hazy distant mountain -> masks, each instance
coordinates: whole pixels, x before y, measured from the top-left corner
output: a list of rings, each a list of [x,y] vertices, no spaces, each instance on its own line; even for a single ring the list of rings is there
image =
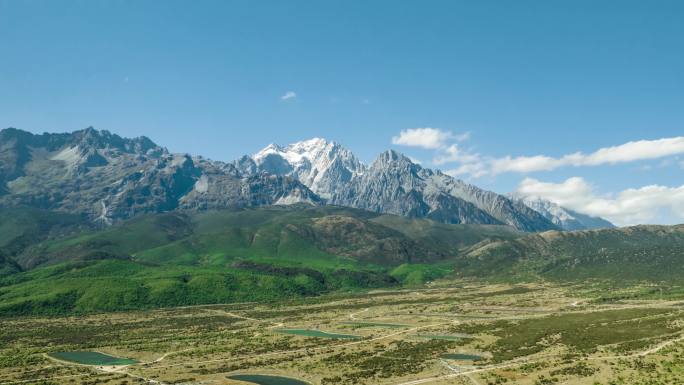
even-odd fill
[[[550,201],[537,197],[527,197],[511,194],[511,197],[522,202],[529,207],[541,214],[563,230],[580,230],[589,229],[612,228],[616,227],[610,222],[600,217],[595,217],[583,214],[563,207]]]

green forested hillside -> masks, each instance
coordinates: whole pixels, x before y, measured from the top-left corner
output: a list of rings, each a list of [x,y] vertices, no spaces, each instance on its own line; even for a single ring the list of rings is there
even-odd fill
[[[4,276],[17,273],[21,271],[19,265],[12,259],[4,253],[0,252],[0,279]]]
[[[474,227],[438,224],[429,221],[385,216],[348,208],[299,206],[283,207],[278,206],[238,211],[213,211],[190,215],[176,212],[143,216],[107,228],[47,239],[17,253],[12,257],[26,271],[0,277],[0,312],[7,314],[83,312],[235,301],[270,300],[278,298],[319,294],[335,290],[394,286],[404,283],[414,285],[451,273],[451,261],[466,247],[481,241],[508,239],[519,236],[517,232],[502,226]]]
[[[16,207],[12,208],[0,208],[0,248],[5,254],[10,255],[16,254],[29,247],[47,239],[64,237],[90,229],[93,226],[82,217],[77,215],[25,207]]]
[[[191,215],[175,212],[142,216],[105,229],[85,232],[36,245],[15,256],[16,261],[27,269],[66,261],[110,258],[129,259],[155,265],[223,265],[239,259],[257,259],[279,264],[318,264],[325,268],[340,265],[371,264],[382,266],[395,266],[404,263],[425,263],[441,261],[457,256],[462,249],[484,240],[510,239],[519,236],[519,232],[503,226],[482,226],[446,225],[426,220],[380,215],[360,210],[328,206],[318,207],[305,206],[291,207],[274,206],[238,211],[212,211]]]
[[[606,279],[617,281],[655,281],[684,282],[684,225],[670,226],[644,226],[625,227],[624,228],[562,232],[552,231],[529,235],[516,239],[491,243],[474,249],[456,263],[456,270],[460,276],[470,276],[508,278],[530,278],[539,277],[558,280],[581,280],[589,278]]]
[[[503,280],[573,280],[598,279],[615,281],[681,282],[684,272],[684,226],[638,226],[629,228],[568,232],[549,232],[526,235],[504,226],[448,225],[426,220],[384,215],[353,209],[330,206],[315,207],[303,205],[265,207],[237,211],[177,212],[145,215],[109,227],[96,229],[71,216],[35,211],[19,216],[0,211],[2,238],[0,253],[0,314],[64,313],[115,310],[240,301],[262,301],[339,291],[404,285],[415,286],[446,276]]]

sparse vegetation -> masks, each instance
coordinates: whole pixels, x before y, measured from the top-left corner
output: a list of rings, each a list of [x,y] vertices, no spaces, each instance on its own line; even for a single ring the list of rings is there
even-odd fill
[[[238,373],[268,373],[301,379],[316,384],[395,384],[416,379],[445,376],[461,365],[487,369],[476,375],[483,384],[565,384],[590,385],[600,378],[601,383],[646,383],[642,379],[673,379],[684,373],[682,345],[676,342],[682,332],[682,309],[674,302],[641,302],[605,305],[591,302],[581,308],[569,306],[568,294],[591,289],[576,286],[534,285],[487,285],[460,282],[433,289],[419,288],[371,293],[344,293],[270,303],[243,303],[73,316],[0,318],[0,382],[23,380],[64,384],[137,384],[144,378],[170,383],[209,381]],[[132,376],[62,363],[58,365],[43,354],[58,351],[95,351],[140,362],[122,370]],[[278,329],[309,329],[347,335],[353,324],[364,325],[406,325],[401,327],[354,327],[355,339],[318,338],[314,335],[291,335],[279,333]],[[461,361],[441,358],[481,356],[482,360]],[[422,338],[426,336],[468,336],[460,339]],[[638,353],[655,349],[657,354],[640,357]]]

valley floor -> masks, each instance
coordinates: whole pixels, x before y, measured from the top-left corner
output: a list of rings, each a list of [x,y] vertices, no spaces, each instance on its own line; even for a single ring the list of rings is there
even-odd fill
[[[602,286],[518,285],[490,285],[473,282],[449,282],[422,289],[385,291],[322,297],[270,304],[246,303],[186,307],[160,310],[101,314],[76,317],[0,318],[0,385],[21,384],[122,384],[149,383],[238,384],[245,383],[227,378],[240,373],[285,376],[313,384],[385,384],[389,385],[446,384],[577,384],[679,384],[684,376],[684,302],[671,298],[596,301],[608,290]],[[134,364],[101,366],[79,364],[54,358],[49,352],[89,351],[136,360]]]

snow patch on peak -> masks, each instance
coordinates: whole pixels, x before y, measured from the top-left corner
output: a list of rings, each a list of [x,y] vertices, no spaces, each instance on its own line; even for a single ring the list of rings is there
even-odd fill
[[[282,148],[279,146],[273,143],[272,143],[267,146],[258,152],[253,155],[252,156],[253,159],[262,159],[268,155],[271,154],[276,154],[282,152]]]
[[[80,149],[76,146],[74,146],[65,148],[50,158],[52,160],[63,161],[68,167],[72,167],[78,163],[81,159]]]
[[[293,176],[323,198],[329,198],[335,190],[338,183],[346,183],[353,177],[363,173],[365,167],[351,152],[335,142],[320,138],[314,138],[282,146],[272,144],[251,156],[259,170],[280,175]]]
[[[325,155],[326,150],[329,150],[337,144],[331,143],[321,138],[315,138],[307,140],[293,143],[283,147],[276,144],[270,144],[260,151],[253,155],[253,158],[258,165],[263,159],[272,154],[279,155],[294,166],[306,161],[312,162]]]
[[[303,153],[310,152],[314,152],[325,147],[329,144],[335,145],[337,143],[329,142],[325,139],[316,137],[311,139],[293,143],[287,146],[287,150],[292,151]]]
[[[209,180],[207,176],[205,175],[201,175],[201,176],[196,182],[194,186],[195,191],[199,193],[205,193],[208,191],[209,187]]]

